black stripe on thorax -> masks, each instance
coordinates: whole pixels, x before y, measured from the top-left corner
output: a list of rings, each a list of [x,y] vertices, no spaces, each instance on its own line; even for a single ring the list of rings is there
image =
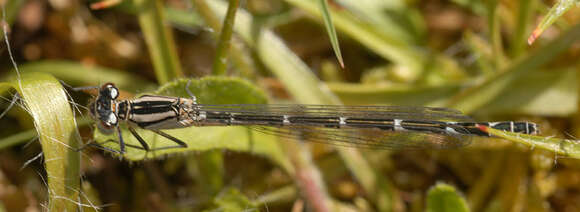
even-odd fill
[[[180,98],[171,97],[155,96],[146,95],[134,100],[130,101],[131,109],[130,113],[135,114],[147,114],[164,113],[169,111],[173,111],[177,114],[179,111]]]
[[[129,113],[130,120],[134,123],[143,128],[146,128],[150,126],[174,119],[178,121],[181,98],[158,96],[154,96],[146,95],[134,100],[128,102],[130,110]]]

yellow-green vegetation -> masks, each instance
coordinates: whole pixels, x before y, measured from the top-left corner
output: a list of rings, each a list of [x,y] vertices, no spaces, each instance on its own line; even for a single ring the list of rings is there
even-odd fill
[[[150,0],[62,1],[15,1],[5,1],[1,15],[7,40],[3,38],[0,91],[0,170],[0,211],[48,210],[53,211],[202,211],[285,211],[303,209],[313,211],[578,211],[580,143],[576,138],[580,132],[578,86],[578,60],[580,21],[574,15],[578,1],[559,0],[554,6],[535,1],[496,1],[270,0],[209,0],[173,1]],[[358,149],[316,144],[260,133],[245,127],[191,127],[163,131],[186,142],[188,148],[172,148],[149,152],[129,147],[123,155],[86,144],[102,143],[103,149],[119,150],[118,135],[103,133],[89,115],[86,106],[96,94],[96,90],[75,91],[69,87],[97,86],[110,81],[121,89],[121,100],[152,94],[190,98],[190,91],[201,104],[273,104],[277,103],[430,106],[455,108],[480,121],[532,121],[540,125],[540,135],[525,135],[484,128],[495,138],[477,137],[464,149]],[[173,145],[172,141],[143,129],[136,130],[151,148]],[[119,127],[128,145],[140,145],[124,123]]]

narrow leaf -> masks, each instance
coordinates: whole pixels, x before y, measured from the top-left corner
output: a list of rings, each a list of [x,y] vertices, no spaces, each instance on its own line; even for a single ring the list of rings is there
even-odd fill
[[[99,85],[108,82],[113,82],[119,87],[133,91],[145,89],[155,85],[141,77],[118,70],[103,67],[86,65],[78,62],[59,60],[44,60],[24,64],[18,68],[23,72],[41,72],[50,74],[72,86],[79,85],[85,86],[88,85]]]
[[[477,86],[469,88],[453,99],[447,106],[458,109],[466,113],[470,113],[474,112],[495,99],[499,95],[504,92],[506,92],[513,81],[521,77],[538,71],[540,66],[546,64],[565,50],[571,47],[573,43],[580,38],[580,24],[577,24],[564,33],[558,38],[546,45],[530,54],[526,57],[515,62],[503,71],[489,78],[484,82]]]
[[[578,1],[579,0],[559,0],[548,12],[548,14],[544,17],[540,23],[534,30],[528,39],[528,44],[531,45],[543,32],[546,29],[555,21],[566,12],[570,9],[575,6]]]
[[[331,15],[329,11],[327,0],[319,0],[320,8],[326,29],[330,39],[331,44],[341,67],[344,68],[344,64],[342,56],[338,39],[336,31],[332,21]]]
[[[161,0],[133,0],[133,4],[137,7],[139,23],[147,44],[152,63],[153,63],[156,76],[159,83],[165,83],[183,75],[182,69],[178,59],[176,50],[175,43],[171,29],[167,25],[166,27],[165,15],[163,15],[163,6]]]
[[[213,65],[213,71],[214,75],[223,75],[226,73],[227,63],[227,59],[229,54],[230,48],[230,44],[232,36],[235,19],[236,12],[238,8],[239,4],[239,0],[230,0],[227,11],[226,16],[223,22],[217,47],[216,54]]]
[[[580,142],[576,140],[562,139],[563,138],[545,137],[507,132],[483,126],[480,126],[480,130],[481,129],[490,133],[491,135],[503,138],[514,142],[521,143],[528,146],[532,148],[538,148],[550,151],[563,156],[578,159],[580,159]]]
[[[80,141],[80,137],[76,129],[76,123],[66,94],[59,81],[50,75],[43,73],[24,73],[22,78],[12,81],[12,86],[17,90],[33,120],[42,148],[42,152],[46,169],[49,195],[47,210],[54,211],[77,211],[81,200],[80,193],[80,155],[77,149]]]

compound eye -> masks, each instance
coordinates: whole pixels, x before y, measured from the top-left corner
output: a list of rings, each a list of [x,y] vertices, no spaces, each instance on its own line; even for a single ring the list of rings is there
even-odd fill
[[[111,83],[107,83],[106,86],[107,90],[108,89],[110,97],[113,99],[115,99],[119,96],[119,92],[117,88]]]
[[[112,97],[110,98],[112,99],[116,99],[119,95],[119,91],[114,84],[110,83],[107,83],[103,85],[101,89],[101,95],[106,96]]]
[[[119,97],[119,92],[117,88],[115,87],[111,87],[110,90],[110,94],[112,98],[113,99],[117,99],[118,95]]]

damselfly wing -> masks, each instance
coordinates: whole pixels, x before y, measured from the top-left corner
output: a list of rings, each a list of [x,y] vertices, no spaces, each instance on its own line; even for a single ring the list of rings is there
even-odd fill
[[[393,106],[349,106],[327,105],[274,105],[232,104],[220,105],[198,104],[194,97],[188,98],[148,95],[129,100],[117,100],[118,90],[113,84],[107,83],[101,87],[95,102],[90,108],[93,115],[99,122],[102,130],[116,129],[120,146],[120,153],[124,152],[125,144],[119,128],[119,120],[128,123],[129,132],[139,141],[140,147],[133,144],[127,146],[150,151],[171,148],[188,147],[185,142],[162,131],[163,130],[195,126],[199,127],[210,126],[247,126],[251,129],[268,134],[294,139],[350,147],[384,149],[436,149],[461,147],[469,144],[472,136],[491,136],[476,126],[482,125],[511,132],[530,134],[537,134],[537,126],[530,122],[475,122],[469,117],[456,110],[445,108]],[[174,142],[177,145],[157,148],[150,148],[147,141],[133,128],[140,128],[151,131]]]

